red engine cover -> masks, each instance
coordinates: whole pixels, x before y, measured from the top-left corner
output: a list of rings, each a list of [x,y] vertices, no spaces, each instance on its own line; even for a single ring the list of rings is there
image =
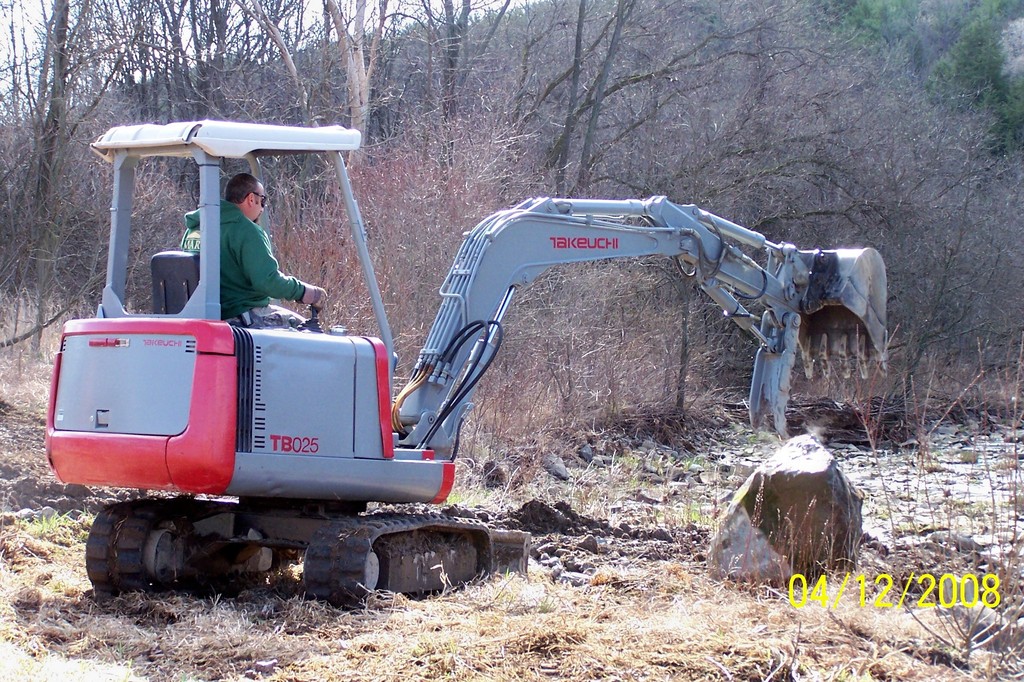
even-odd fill
[[[50,462],[58,478],[64,482],[91,485],[172,490],[189,493],[221,494],[228,487],[234,471],[237,400],[237,371],[232,330],[226,323],[202,320],[139,318],[73,320],[65,325],[64,336],[96,336],[96,352],[118,352],[117,344],[109,341],[128,335],[180,336],[194,341],[196,354],[187,426],[181,433],[170,436],[60,429],[55,427],[56,402],[65,358],[63,352],[58,353],[52,378],[47,425],[46,448]],[[146,381],[146,377],[130,376],[119,380]]]

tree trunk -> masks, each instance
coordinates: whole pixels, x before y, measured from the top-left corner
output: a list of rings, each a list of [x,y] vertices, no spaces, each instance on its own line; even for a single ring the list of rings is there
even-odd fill
[[[55,0],[52,18],[47,37],[41,78],[50,80],[40,83],[39,93],[48,92],[45,116],[38,126],[37,166],[38,170],[34,199],[35,215],[34,253],[36,277],[36,324],[38,331],[32,339],[32,352],[39,353],[41,336],[47,316],[55,275],[56,253],[59,242],[60,223],[58,201],[58,186],[62,170],[65,151],[62,139],[67,119],[67,83],[69,72],[68,39],[70,19],[70,0]]]
[[[692,288],[690,279],[680,275],[677,286],[678,294],[678,304],[680,312],[680,320],[678,341],[679,345],[679,366],[675,396],[675,407],[681,413],[685,412],[687,395],[687,378],[690,359],[689,319],[692,295]]]
[[[441,103],[443,147],[442,152],[442,165],[447,168],[452,165],[454,153],[454,142],[452,135],[458,113],[458,101],[457,88],[466,32],[471,9],[470,0],[463,0],[460,8],[457,13],[453,0],[443,0],[444,18],[444,31],[442,41],[442,84]]]
[[[276,24],[267,14],[259,0],[252,0],[252,7],[245,6],[244,0],[235,0],[244,13],[253,19],[267,34],[271,41],[277,49],[293,82],[302,112],[304,122],[308,125],[313,123],[309,102],[308,94],[299,74],[295,63],[281,33]]]
[[[566,189],[566,176],[570,143],[575,131],[578,115],[577,109],[579,96],[579,83],[583,60],[583,36],[587,7],[587,0],[579,0],[579,7],[577,19],[569,97],[566,107],[566,115],[562,131],[555,143],[552,152],[552,162],[555,172],[554,182],[556,196],[564,196]]]
[[[376,21],[370,32],[370,44],[367,52],[364,27],[367,20],[367,0],[356,0],[351,25],[347,20],[337,0],[324,0],[338,36],[338,44],[346,71],[347,99],[351,127],[365,135],[370,111],[371,80],[377,64],[379,48],[387,20],[388,0],[378,0]],[[356,167],[362,162],[362,151],[358,150],[349,155],[349,166]]]
[[[623,28],[635,8],[636,0],[618,0],[613,31],[601,71],[594,85],[589,118],[581,153],[579,173],[577,181],[576,193],[587,188],[592,173],[593,151],[597,129],[608,80],[614,61],[620,47]]]

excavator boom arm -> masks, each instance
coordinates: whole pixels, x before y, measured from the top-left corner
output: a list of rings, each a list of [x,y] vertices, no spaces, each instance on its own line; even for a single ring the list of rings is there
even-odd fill
[[[757,427],[771,417],[778,432],[785,433],[784,409],[789,395],[789,378],[798,345],[804,349],[805,365],[840,360],[845,367],[850,355],[864,363],[871,357],[885,364],[885,267],[875,250],[801,251],[791,244],[773,244],[760,234],[690,205],[675,205],[662,196],[643,200],[609,200],[533,199],[484,219],[467,235],[440,290],[442,302],[410,381],[394,402],[393,425],[405,444],[430,448],[442,454],[451,452],[476,383],[500,344],[500,322],[518,288],[529,284],[550,267],[560,264],[653,255],[677,259],[683,268],[735,323],[752,335],[760,344],[751,389],[751,422]],[[767,261],[762,267],[743,248],[763,251]],[[756,300],[765,310],[758,318],[743,303]],[[802,330],[802,318],[825,321]]]

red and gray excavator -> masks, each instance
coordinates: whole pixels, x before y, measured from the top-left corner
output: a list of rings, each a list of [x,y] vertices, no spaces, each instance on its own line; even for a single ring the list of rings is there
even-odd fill
[[[751,422],[784,433],[791,374],[799,348],[807,371],[817,367],[865,372],[886,360],[886,280],[882,259],[874,249],[799,250],[691,205],[678,205],[661,196],[640,200],[534,198],[489,216],[468,232],[440,289],[439,310],[405,388],[392,390],[397,357],[343,153],[359,148],[361,134],[341,126],[310,128],[208,121],[114,127],[91,145],[113,168],[110,242],[105,284],[95,317],[66,322],[52,377],[46,440],[47,456],[58,478],[67,483],[152,491],[148,496],[110,505],[96,516],[86,545],[86,566],[96,596],[169,589],[271,569],[277,559],[302,558],[303,589],[308,596],[342,606],[356,605],[372,590],[427,594],[489,573],[526,570],[530,536],[470,519],[393,505],[444,502],[453,487],[459,433],[479,382],[501,346],[503,319],[519,290],[558,264],[649,256],[671,258],[757,345],[749,404]],[[319,154],[334,169],[378,327],[378,337],[350,335],[338,329],[256,329],[229,325],[220,318],[219,204],[225,164],[245,164],[263,180],[261,160],[273,155]],[[200,253],[166,252],[152,256],[153,309],[135,310],[126,296],[137,165],[147,157],[177,157],[198,165]]]

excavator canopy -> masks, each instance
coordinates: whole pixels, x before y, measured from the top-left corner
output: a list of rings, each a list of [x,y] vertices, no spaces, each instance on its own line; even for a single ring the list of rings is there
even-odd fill
[[[197,147],[212,156],[223,158],[244,158],[251,154],[282,154],[358,150],[362,137],[359,131],[335,125],[316,128],[300,128],[288,126],[203,120],[165,124],[144,124],[114,127],[91,144],[93,150],[107,161],[112,161],[117,150],[130,150],[134,156],[191,156]]]

